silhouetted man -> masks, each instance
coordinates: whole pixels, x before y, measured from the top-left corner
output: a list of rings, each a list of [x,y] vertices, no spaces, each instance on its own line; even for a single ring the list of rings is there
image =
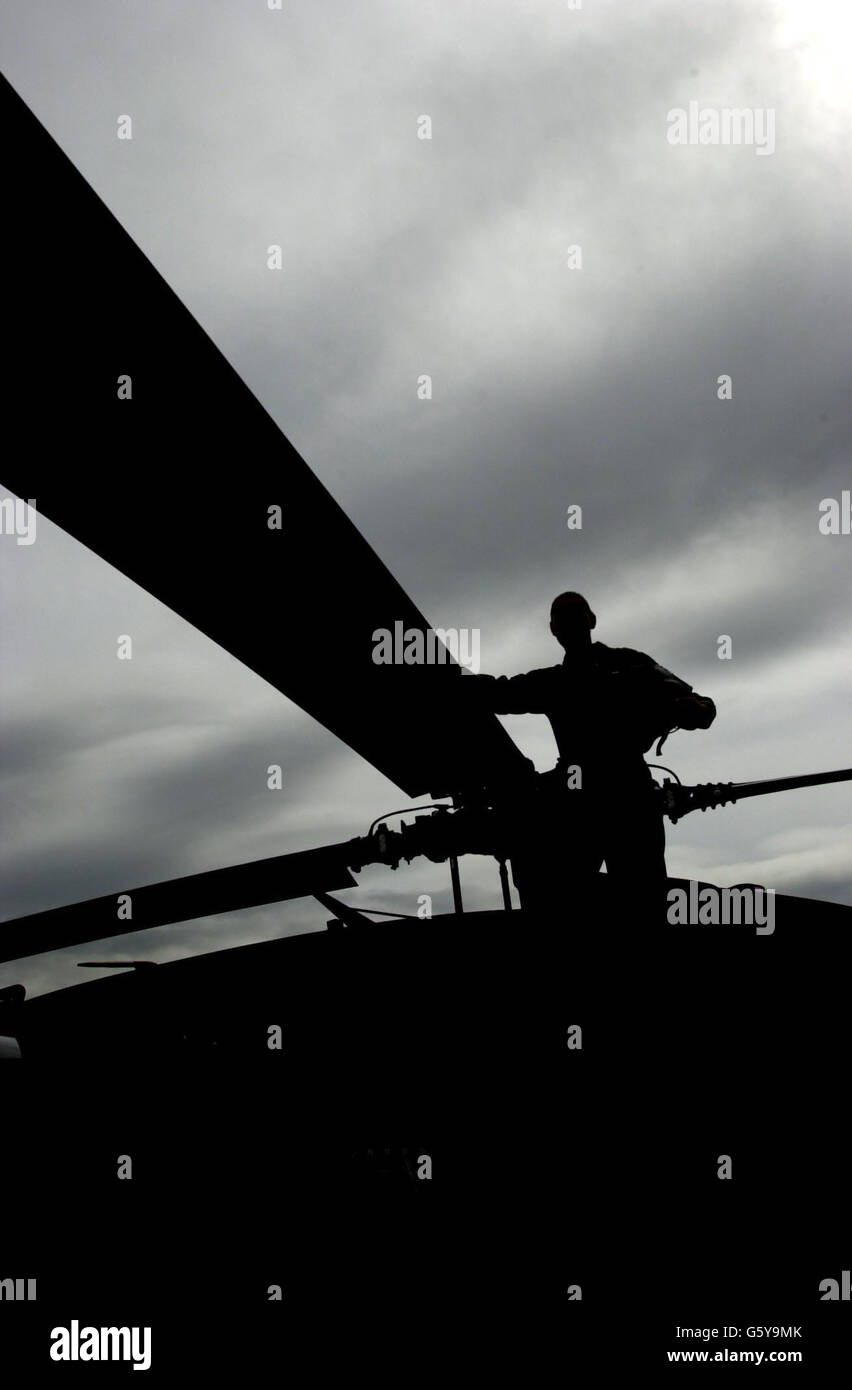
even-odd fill
[[[628,648],[612,648],[591,638],[597,620],[584,596],[568,591],[556,597],[551,608],[550,629],[566,653],[562,664],[511,677],[476,676],[476,699],[498,714],[543,713],[550,719],[559,752],[557,767],[543,779],[543,791],[523,828],[523,850],[513,859],[513,874],[525,905],[540,902],[553,907],[555,893],[575,887],[581,899],[603,862],[625,909],[657,912],[666,906],[665,826],[643,754],[675,728],[707,729],[716,717],[715,704],[645,654]]]

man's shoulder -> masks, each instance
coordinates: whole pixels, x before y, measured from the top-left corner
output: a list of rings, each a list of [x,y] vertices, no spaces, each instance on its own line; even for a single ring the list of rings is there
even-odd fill
[[[600,641],[594,644],[597,663],[609,669],[614,670],[622,670],[642,668],[649,669],[657,665],[654,659],[647,654],[637,650],[625,647],[610,647]]]
[[[605,650],[600,660],[601,667],[615,674],[640,674],[648,677],[671,691],[675,690],[688,692],[692,689],[690,685],[647,653],[628,648],[604,648],[604,644],[595,644]]]

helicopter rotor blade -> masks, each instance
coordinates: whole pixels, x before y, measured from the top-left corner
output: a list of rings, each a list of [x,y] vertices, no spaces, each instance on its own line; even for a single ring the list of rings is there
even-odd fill
[[[169,924],[311,895],[323,891],[357,885],[346,866],[351,848],[348,842],[232,866],[116,893],[0,923],[0,963]],[[120,916],[130,905],[131,918]]]
[[[376,665],[376,632],[430,633],[423,615],[180,300],[5,79],[1,88],[7,140],[7,259],[19,291],[6,311],[11,350],[5,371],[8,402],[23,425],[28,447],[8,456],[3,479],[9,490],[119,570],[308,712],[412,797],[472,789],[521,769],[524,758],[493,713],[460,707],[444,667]],[[62,209],[62,273],[45,274],[43,229],[53,225]]]

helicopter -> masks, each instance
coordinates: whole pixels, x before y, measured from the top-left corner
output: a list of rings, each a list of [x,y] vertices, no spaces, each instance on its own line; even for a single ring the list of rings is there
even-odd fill
[[[778,894],[773,937],[716,929],[683,931],[642,919],[624,922],[604,873],[592,899],[575,900],[567,864],[548,907],[513,904],[509,881],[517,831],[539,783],[527,760],[494,715],[457,703],[451,662],[405,666],[376,664],[374,633],[433,633],[433,628],[182,303],[9,85],[2,84],[8,132],[6,177],[13,187],[9,259],[25,292],[14,302],[8,388],[25,435],[3,466],[8,489],[173,610],[321,723],[413,799],[432,798],[394,829],[389,814],[350,840],[137,887],[0,923],[0,961],[7,962],[216,914],[310,896],[327,912],[327,929],[157,963],[133,957],[82,962],[112,974],[31,998],[18,982],[0,989],[0,1032],[4,1079],[26,1074],[29,1092],[10,1080],[3,1103],[8,1132],[16,1136],[13,1185],[30,1193],[52,1180],[34,1134],[66,1117],[65,1193],[96,1199],[105,1149],[120,1143],[170,1172],[194,1150],[201,1124],[215,1154],[215,1176],[180,1210],[205,1258],[212,1258],[207,1212],[226,1176],[241,1175],[241,1229],[263,1232],[272,1220],[245,1142],[250,1125],[271,1145],[283,1094],[297,1145],[275,1159],[296,1192],[350,1193],[365,1172],[419,1193],[419,1231],[425,1241],[432,1222],[446,1241],[425,1171],[434,1163],[485,1242],[504,1164],[528,1178],[528,1215],[505,1243],[529,1271],[531,1233],[546,1220],[564,1224],[562,1186],[591,1180],[620,1150],[608,1130],[590,1159],[573,1153],[564,1138],[563,1100],[579,1027],[591,1031],[612,1111],[621,1126],[639,1126],[650,1103],[663,1126],[665,1102],[648,1100],[647,1057],[666,1057],[666,1085],[708,1093],[757,1048],[786,1037],[791,989],[811,1000],[809,1056],[829,1056],[842,1045],[840,990],[852,908]],[[353,906],[336,897],[367,864],[398,868],[420,856],[449,867],[454,911],[427,917]],[[852,779],[852,768],[751,782],[682,786],[673,774],[656,792],[670,821],[752,797]],[[464,910],[460,863],[467,854],[488,854],[496,863],[504,906],[484,913]],[[529,1288],[561,1288],[576,1276],[570,1259],[596,1265],[575,1224],[571,1259],[558,1250],[536,1264]],[[240,469],[241,521],[222,552],[221,493],[209,466]],[[44,277],[41,241],[62,209],[63,271]],[[269,642],[269,603],[286,607],[286,641]],[[598,1102],[574,1069],[573,1119]],[[342,588],[347,602],[330,645],[323,616]],[[714,1111],[709,1100],[691,1128],[680,1115],[682,1147]],[[773,1251],[770,1217],[754,1207],[749,1218]],[[41,367],[46,355],[61,367],[44,402]],[[820,1104],[819,1089],[802,1081],[801,1116]],[[542,1153],[560,1155],[551,1186],[541,1181]],[[686,1161],[668,1186],[686,1194],[693,1175]],[[613,1220],[634,1221],[626,1198],[615,1194]],[[176,1222],[177,1210],[162,1181],[157,1193]],[[782,1079],[765,1083],[783,1111]],[[650,1206],[666,1208],[660,1187]],[[72,443],[81,465],[67,466]]]

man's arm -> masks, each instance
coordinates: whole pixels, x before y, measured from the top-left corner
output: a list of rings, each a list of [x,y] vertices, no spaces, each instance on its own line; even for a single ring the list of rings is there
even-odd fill
[[[690,685],[652,659],[651,674],[660,688],[671,701],[671,713],[678,727],[687,730],[708,729],[716,717],[716,708],[712,699],[698,695]]]
[[[694,691],[693,687],[646,654],[624,650],[657,696],[654,702],[661,705],[672,726],[687,730],[708,729],[716,717],[716,707],[712,699],[701,696]]]
[[[465,676],[462,683],[469,693],[467,697],[477,704],[493,713],[502,714],[546,713],[554,704],[553,672],[559,673],[560,667],[536,670],[511,677],[483,675]]]

